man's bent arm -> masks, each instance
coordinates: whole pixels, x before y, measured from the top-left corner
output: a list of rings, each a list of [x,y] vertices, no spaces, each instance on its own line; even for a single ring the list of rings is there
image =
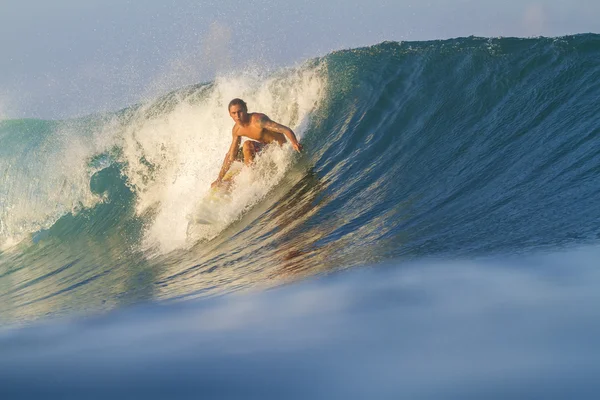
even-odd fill
[[[286,137],[290,142],[293,148],[297,151],[301,151],[302,147],[298,141],[296,137],[294,132],[288,127],[270,120],[265,114],[259,119],[259,123],[261,128],[280,133],[286,136]]]

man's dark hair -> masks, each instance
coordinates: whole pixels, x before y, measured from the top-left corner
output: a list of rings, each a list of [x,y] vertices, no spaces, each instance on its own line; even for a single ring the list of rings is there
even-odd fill
[[[247,105],[243,100],[238,98],[233,98],[235,99],[231,100],[228,106],[228,110],[233,106],[235,105],[239,105],[243,107],[244,111],[248,112],[247,111]]]

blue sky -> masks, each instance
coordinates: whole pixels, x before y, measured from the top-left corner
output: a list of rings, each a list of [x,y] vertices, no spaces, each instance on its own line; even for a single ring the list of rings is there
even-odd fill
[[[498,1],[478,0],[305,0],[301,2],[266,0],[235,1],[229,0],[128,0],[0,0],[0,118],[36,117],[41,118],[63,118],[99,111],[114,110],[183,85],[209,80],[219,71],[230,71],[249,67],[277,67],[290,65],[334,50],[375,44],[385,40],[397,41],[439,39],[463,36],[556,36],[574,33],[600,32],[600,0],[510,0]]]

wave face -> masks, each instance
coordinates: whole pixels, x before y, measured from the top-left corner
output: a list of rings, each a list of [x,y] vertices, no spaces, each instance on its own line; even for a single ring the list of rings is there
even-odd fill
[[[113,113],[66,121],[12,120],[0,121],[0,246],[0,318],[13,322],[60,314],[108,309],[151,299],[177,299],[210,295],[252,287],[268,287],[324,272],[400,258],[443,257],[473,257],[558,248],[597,241],[600,206],[596,199],[600,191],[600,35],[580,35],[562,38],[512,39],[469,38],[427,42],[383,43],[375,46],[337,52],[271,75],[249,72],[174,91],[156,100]],[[209,203],[205,197],[228,148],[232,123],[225,108],[232,97],[244,97],[252,111],[260,111],[295,130],[306,149],[299,157],[286,147],[270,149],[249,169],[243,169],[227,201]],[[213,223],[207,226],[193,221],[198,212],[210,213]]]

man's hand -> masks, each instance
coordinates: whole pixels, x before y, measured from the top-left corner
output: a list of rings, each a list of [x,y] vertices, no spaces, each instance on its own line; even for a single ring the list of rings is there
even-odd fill
[[[299,153],[303,150],[303,146],[298,142],[292,143],[292,145],[293,149]]]

